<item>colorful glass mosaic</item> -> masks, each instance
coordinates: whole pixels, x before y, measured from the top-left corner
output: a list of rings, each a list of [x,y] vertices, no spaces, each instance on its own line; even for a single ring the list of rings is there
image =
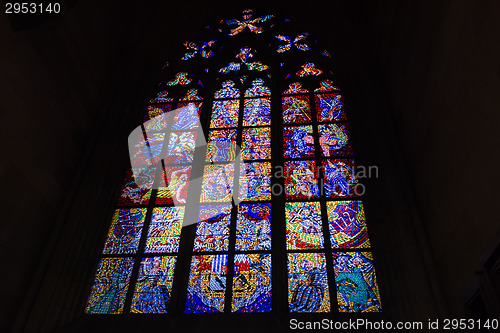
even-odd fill
[[[271,205],[267,203],[256,203],[254,204],[241,204],[238,206],[238,210],[236,230],[236,250],[248,251],[257,250],[271,250],[271,226],[270,222],[271,216]]]
[[[346,156],[352,154],[352,149],[350,143],[348,131],[346,125],[340,123],[338,124],[326,124],[318,126],[319,138],[319,142],[321,149],[322,156],[326,157],[337,156]]]
[[[270,135],[271,129],[268,127],[260,127],[258,128],[247,128],[243,129],[242,134],[242,155],[243,159],[248,160],[267,159],[271,159],[271,142]]]
[[[233,161],[236,156],[236,149],[237,145],[236,143],[237,133],[237,129],[227,129],[223,130],[213,130],[209,132],[207,146],[207,151],[206,162],[218,162]]]
[[[309,100],[309,96],[286,96],[282,98],[283,120],[284,123],[307,123],[312,121]]]
[[[192,258],[185,308],[185,312],[190,313],[210,313],[223,312],[224,308],[224,300],[226,288],[226,282],[228,255],[223,254],[219,255],[205,255],[193,256]]]
[[[254,55],[255,54],[251,53],[251,48],[249,47],[242,47],[239,52],[236,56],[236,58],[241,60],[244,63],[246,63],[249,59],[253,57]]]
[[[199,221],[197,225],[195,238],[194,241],[194,251],[228,251],[229,235],[229,227],[231,216],[231,205],[202,205],[199,209]]]
[[[199,115],[202,102],[198,102],[196,103],[179,103],[178,108],[181,108],[177,111],[173,121],[172,130],[183,130],[194,129],[199,127]]]
[[[274,15],[269,15],[253,18],[253,11],[249,9],[243,10],[243,20],[235,19],[227,20],[225,21],[226,25],[235,25],[237,26],[230,31],[229,35],[234,36],[240,33],[247,28],[252,32],[256,34],[260,34],[264,31],[262,27],[256,25],[266,21],[274,17]]]
[[[134,261],[133,258],[101,258],[98,268],[95,279],[85,311],[89,314],[122,314],[126,295],[129,285]]]
[[[332,248],[369,248],[370,246],[362,201],[329,201],[327,204],[327,209]]]
[[[126,254],[135,253],[137,250],[146,213],[147,208],[132,208],[128,209],[117,209],[114,213],[103,252],[105,254]]]
[[[202,184],[202,188],[200,202],[231,202],[234,178],[234,164],[228,164],[226,165],[206,165],[204,168],[204,172]]]
[[[288,303],[290,312],[330,312],[330,300],[325,258],[324,253],[288,253]]]
[[[198,90],[194,88],[192,88],[187,90],[186,95],[180,98],[179,101],[199,101],[204,99],[202,97],[198,95]],[[195,104],[198,106],[198,103]],[[199,84],[201,85],[200,81]]]
[[[214,101],[212,112],[212,118],[210,124],[210,128],[217,128],[236,127],[238,123],[239,104],[239,100],[225,100],[219,101]]]
[[[283,142],[284,158],[295,158],[314,157],[314,146],[313,129],[311,125],[306,126],[283,127]]]
[[[317,118],[319,122],[334,121],[339,121],[346,120],[346,116],[343,107],[342,96],[339,94],[316,94],[315,97],[317,113]]]
[[[231,80],[227,80],[222,83],[222,87],[220,90],[216,91],[214,97],[217,98],[237,98],[241,95],[240,94],[239,90],[235,87],[235,83]]]
[[[284,43],[283,45],[279,45],[277,50],[275,50],[279,53],[283,53],[291,49],[293,44],[298,50],[305,51],[310,50],[310,47],[305,43],[300,42],[302,41],[308,37],[308,33],[303,33],[298,35],[297,35],[292,42],[291,38],[287,36],[281,35],[276,35],[275,37]]]
[[[302,69],[297,72],[296,75],[300,77],[311,76],[318,76],[322,74],[324,72],[321,70],[316,68],[314,63],[304,63],[306,64],[302,65]]]
[[[155,166],[144,168],[136,168],[134,174],[131,169],[127,171],[125,179],[118,202],[118,206],[126,206],[147,205],[149,201],[155,178],[156,168]]]
[[[234,260],[233,290],[232,301],[232,312],[270,312],[272,307],[271,258],[271,254],[236,254]]]
[[[259,78],[252,80],[252,87],[248,88],[245,92],[244,96],[247,97],[255,97],[268,96],[272,93],[271,92],[270,88],[267,87],[263,84],[265,83],[263,79]]]
[[[192,79],[187,76],[190,75],[186,72],[180,72],[176,74],[175,78],[171,80],[166,83],[167,86],[184,85],[186,85],[192,82]]]
[[[227,74],[233,71],[239,71],[241,68],[241,63],[230,62],[227,66],[219,69],[219,73],[226,74]]]
[[[302,84],[299,82],[294,82],[289,85],[289,89],[286,90],[282,93],[286,95],[290,94],[293,94],[308,93],[308,90],[302,87]]]
[[[271,162],[256,162],[254,163],[242,163],[240,166],[240,178],[239,183],[240,187],[239,192],[239,199],[242,200],[252,201],[271,200]]]
[[[144,124],[144,128],[148,131],[157,131],[164,130],[168,126],[169,116],[168,112],[172,109],[170,104],[162,104],[160,105],[152,105],[148,106],[148,111],[144,119],[145,120]]]
[[[315,161],[287,161],[284,163],[285,175],[285,192],[287,199],[291,200],[298,199],[314,199],[319,197],[319,190],[317,178],[317,173]]]
[[[165,161],[166,164],[175,163],[175,164],[184,163],[191,163],[193,159],[194,150],[196,145],[196,132],[172,132],[170,134]]]
[[[164,253],[177,252],[179,247],[180,234],[182,228],[185,211],[185,207],[154,207],[149,227],[146,246],[145,253]]]
[[[324,241],[322,228],[321,211],[320,202],[286,202],[285,206],[286,228],[287,250],[314,249],[324,248]]]
[[[271,107],[271,103],[270,98],[256,98],[252,99],[244,99],[243,122],[243,126],[257,126],[270,125],[271,119],[270,113]]]
[[[150,102],[151,103],[162,103],[169,102],[173,101],[173,98],[169,97],[168,96],[168,91],[160,91],[155,98],[151,99]]]
[[[191,172],[191,166],[181,166],[177,167],[165,167],[163,171],[163,177],[158,188],[156,200],[156,204],[185,204],[187,198],[189,183]]]
[[[161,257],[143,258],[140,268],[134,293],[132,300],[131,309],[131,313],[167,313],[167,307],[171,298],[173,280],[176,257],[171,256]]]
[[[336,91],[340,90],[340,88],[334,85],[333,81],[332,81],[328,79],[320,82],[320,86],[316,89],[313,91],[317,92],[321,92]]]
[[[343,159],[345,160],[329,160],[323,161],[324,183],[324,188],[326,197],[333,198],[351,197],[357,195],[356,189],[357,183],[355,175],[355,169],[353,160]]]
[[[253,62],[251,63],[247,63],[247,69],[253,71],[251,70],[264,71],[270,68],[269,67],[269,66],[264,64],[261,62]]]
[[[159,163],[160,159],[160,155],[163,148],[163,144],[165,135],[164,133],[148,133],[147,139],[144,139],[142,131],[138,136],[137,140],[134,144],[134,152],[131,158],[132,165],[137,166],[146,166],[155,165]],[[131,139],[129,136],[129,143]]]
[[[337,300],[340,312],[377,312],[381,311],[381,307],[380,296],[373,263],[373,258],[371,252],[348,252],[344,253],[334,253],[333,256],[335,279],[337,290]]]
[[[214,54],[212,50],[210,49],[216,41],[217,40],[211,40],[207,42],[202,43],[204,44],[199,46],[196,43],[187,41],[183,44],[186,48],[187,52],[185,54],[181,59],[182,60],[186,60],[191,59],[197,55],[197,54],[201,56],[203,58],[208,58],[213,56]]]

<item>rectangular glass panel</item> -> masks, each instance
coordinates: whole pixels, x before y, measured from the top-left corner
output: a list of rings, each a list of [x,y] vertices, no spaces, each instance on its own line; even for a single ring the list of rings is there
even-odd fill
[[[322,156],[326,157],[337,156],[343,156],[352,155],[352,150],[350,142],[348,130],[346,125],[342,123],[335,124],[326,124],[318,126],[319,140]]]
[[[314,199],[319,197],[319,190],[317,178],[317,173],[315,161],[287,161],[284,163],[285,173],[285,192],[287,200],[302,199]]]
[[[344,253],[334,253],[333,257],[338,306],[340,312],[377,312],[381,311],[381,307],[380,296],[373,263],[373,258],[371,252],[348,252]]]
[[[286,227],[287,249],[289,250],[312,249],[324,248],[324,241],[322,228],[321,211],[320,202],[285,202]]]
[[[232,161],[235,159],[236,151],[236,147],[237,129],[226,129],[224,130],[213,130],[209,132],[207,146],[207,151],[206,162],[223,162]]]
[[[226,288],[226,282],[228,255],[224,254],[221,255],[207,255],[193,256],[192,258],[185,308],[185,312],[190,313],[210,313],[223,312],[224,308],[224,300]]]
[[[199,211],[199,221],[197,225],[195,238],[194,241],[194,251],[227,251],[229,242],[229,226],[231,218],[231,205],[206,205],[204,206],[200,206]]]
[[[286,96],[282,97],[283,122],[288,124],[295,123],[308,123],[312,122],[310,106],[309,100],[309,96],[300,95],[302,96]]]
[[[156,200],[156,204],[185,204],[187,197],[192,166],[180,166],[178,167],[165,167],[163,170],[163,177],[158,188]]]
[[[135,253],[138,247],[147,208],[132,208],[128,209],[117,209],[112,219],[112,223],[109,230],[107,239],[103,253],[106,254],[126,254]]]
[[[314,146],[313,129],[311,125],[306,126],[283,127],[283,149],[285,158],[299,158],[314,157]]]
[[[270,223],[271,215],[271,205],[267,203],[256,203],[254,204],[241,204],[238,206],[238,210],[236,232],[236,250],[250,251],[253,250],[271,250],[271,227]]]
[[[90,314],[122,314],[126,295],[129,285],[134,261],[133,258],[102,258],[100,261],[90,296],[85,311]]]
[[[173,163],[177,164],[184,163],[189,163],[193,162],[193,156],[196,144],[196,132],[171,132],[169,138],[165,160],[166,165],[167,164]]]
[[[133,151],[131,158],[132,165],[139,165],[143,166],[148,165],[155,165],[159,163],[160,157],[161,152],[163,148],[163,144],[165,135],[164,133],[156,133],[152,134],[148,133],[147,139],[145,139],[141,131],[138,135]]]
[[[288,253],[288,303],[290,312],[330,312],[330,300],[325,258],[324,253]]]
[[[271,200],[271,162],[256,162],[254,163],[242,163],[240,166],[240,178],[239,183],[240,187],[239,196],[240,200],[252,201]]]
[[[145,252],[148,253],[162,253],[177,252],[179,247],[179,243],[185,210],[185,207],[155,207],[153,210],[151,221],[148,232],[147,241]]]
[[[325,196],[329,198],[338,198],[353,197],[357,196],[356,188],[357,182],[355,175],[355,169],[354,160],[350,159],[329,159],[323,161],[324,187]]]
[[[135,178],[131,169],[127,171],[124,183],[118,202],[118,206],[128,206],[147,205],[149,201],[155,178],[156,166],[152,166],[145,168],[139,168],[135,169]]]
[[[172,130],[183,130],[194,129],[199,127],[199,116],[202,103],[200,102],[191,102],[189,103],[179,103],[178,108],[181,109],[177,111],[173,120]],[[192,104],[196,107],[192,110],[189,108],[183,108],[188,105]]]
[[[271,110],[271,103],[270,98],[255,98],[251,99],[244,99],[243,122],[243,126],[261,126],[270,125],[271,121],[270,108]]]
[[[231,202],[234,178],[234,164],[218,164],[216,165],[206,165],[204,168],[204,172],[202,184],[202,188],[200,202]]]
[[[167,306],[171,298],[172,288],[176,258],[175,256],[168,256],[166,257],[161,257],[143,258],[141,264],[133,298],[131,308],[131,313],[167,313]]]
[[[239,100],[218,100],[214,101],[210,126],[210,128],[219,128],[236,127],[238,124]]]
[[[318,122],[342,121],[347,119],[344,111],[342,97],[340,94],[334,93],[332,94],[316,94],[315,97],[317,116]]]
[[[332,248],[370,248],[370,242],[368,236],[363,205],[361,201],[332,201],[327,203],[327,209],[331,239]]]
[[[234,265],[232,305],[232,312],[267,312],[271,311],[272,305],[272,300],[271,293],[272,289],[271,272],[271,254],[236,254],[234,260]]]
[[[247,160],[270,159],[271,157],[271,142],[270,135],[271,131],[269,127],[263,127],[261,128],[247,128],[243,129],[242,134],[242,153],[243,159]]]

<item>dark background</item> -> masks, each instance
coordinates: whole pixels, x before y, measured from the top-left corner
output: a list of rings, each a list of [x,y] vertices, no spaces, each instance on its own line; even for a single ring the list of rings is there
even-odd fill
[[[117,172],[127,161],[127,134],[137,126],[137,112],[154,89],[164,61],[187,40],[195,40],[204,26],[225,19],[239,17],[242,9],[249,8],[290,18],[305,31],[314,32],[332,55],[340,86],[345,90],[345,101],[355,115],[350,126],[356,129],[354,140],[358,164],[379,166],[380,178],[367,180],[366,208],[386,319],[427,321],[429,317],[469,318],[484,316],[499,318],[498,254],[495,250],[500,243],[500,230],[497,164],[499,160],[500,82],[500,1],[393,1],[289,1],[285,3],[258,2],[140,1],[65,1],[62,15],[10,15],[0,14],[0,96],[3,151],[0,166],[3,187],[0,244],[2,266],[0,326],[1,332],[36,332],[68,327],[70,331],[87,327],[82,313],[122,178]]]

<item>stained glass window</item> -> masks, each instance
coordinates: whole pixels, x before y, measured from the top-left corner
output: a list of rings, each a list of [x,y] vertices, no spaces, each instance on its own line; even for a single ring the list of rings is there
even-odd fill
[[[242,158],[246,160],[271,159],[271,142],[270,135],[271,129],[268,127],[260,127],[258,128],[247,128],[243,129],[242,136]]]
[[[200,202],[230,202],[232,196],[234,176],[234,164],[227,164],[225,165],[206,165],[204,169],[202,188]]]
[[[126,176],[119,200],[117,205],[124,206],[129,206],[144,205],[148,204],[151,195],[151,191],[155,178],[156,166],[153,166],[145,168],[137,168],[133,174],[132,170],[128,170]]]
[[[123,310],[126,294],[128,290],[134,260],[131,258],[104,258],[100,260],[95,279],[87,305],[86,312],[92,314],[118,314],[123,312]]]
[[[284,127],[283,131],[284,133],[283,145],[284,153],[285,158],[297,158],[314,157],[314,147],[313,126],[295,126],[293,127]],[[321,137],[320,140],[321,143]]]
[[[166,166],[163,170],[163,177],[157,191],[156,204],[185,204],[186,202],[189,186],[189,182],[192,167],[189,165],[187,166]]]
[[[330,312],[330,299],[325,257],[324,253],[288,253],[288,302],[290,312]]]
[[[270,125],[271,120],[271,116],[270,112],[271,108],[271,103],[270,98],[255,98],[253,99],[245,99],[244,103],[243,122],[243,126],[257,126]]]
[[[236,249],[239,250],[249,251],[254,250],[271,250],[271,227],[270,223],[271,215],[271,205],[268,203],[256,203],[254,204],[240,204],[238,208],[238,212],[236,232]]]
[[[378,312],[382,309],[360,185],[356,177],[355,155],[343,93],[337,84],[330,53],[317,45],[312,33],[298,33],[284,26],[287,21],[245,10],[240,18],[224,20],[206,29],[214,34],[196,42],[187,41],[182,45],[174,63],[164,68],[166,79],[159,84],[159,90],[148,97],[139,117],[143,119],[129,139],[132,169],[128,168],[108,232],[86,308],[86,313],[105,314],[132,313],[176,315],[181,313],[246,313],[269,312],[283,322],[288,313],[361,312]]]
[[[334,260],[335,281],[337,289],[337,300],[340,312],[377,312],[381,310],[380,298],[373,262],[372,254],[369,252],[347,252],[345,253],[334,253]]]
[[[232,312],[269,312],[272,306],[271,291],[272,284],[271,277],[271,254],[236,254],[234,261],[233,286]]]
[[[199,216],[194,243],[194,251],[227,251],[229,238],[229,228],[231,207],[228,205],[209,205],[205,206],[200,206]],[[211,216],[208,218],[204,217],[206,216]]]
[[[147,241],[145,251],[147,253],[164,253],[177,252],[179,247],[179,243],[182,225],[185,211],[185,207],[154,207],[147,237]]]
[[[225,130],[214,130],[209,132],[208,141],[206,161],[209,162],[222,162],[231,161],[235,159],[236,151],[236,141],[237,131],[234,129],[227,129]]]
[[[172,290],[173,276],[176,258],[173,256],[159,257],[145,258],[142,260],[132,301],[131,312],[136,313],[167,313],[166,307],[170,300]]]
[[[135,253],[137,250],[146,212],[146,208],[126,208],[122,209],[117,209],[112,219],[112,222],[105,245],[103,253],[108,254],[126,254]]]
[[[295,123],[307,123],[311,122],[311,113],[309,100],[309,96],[284,96],[283,99],[283,122],[288,124]]]
[[[322,224],[320,202],[287,202],[285,205],[286,227],[287,249],[299,250],[302,249],[318,249],[324,247],[323,238]]]
[[[207,255],[193,256],[192,259],[185,308],[185,312],[194,313],[215,313],[224,311],[224,298],[226,290],[226,283],[228,256],[227,254],[222,254],[218,255]]]

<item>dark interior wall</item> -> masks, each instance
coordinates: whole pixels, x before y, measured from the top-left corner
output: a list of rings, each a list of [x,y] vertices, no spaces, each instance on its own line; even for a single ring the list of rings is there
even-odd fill
[[[418,205],[448,305],[452,313],[459,315],[464,313],[463,298],[476,279],[482,261],[499,241],[500,231],[498,208],[500,178],[496,173],[500,160],[498,126],[500,120],[498,92],[500,88],[500,46],[498,42],[500,3],[496,1],[432,1],[404,3],[395,0],[391,6],[380,6],[373,15],[374,39],[378,45],[377,61],[380,67],[380,77],[387,90],[388,102],[409,173],[418,199]]]
[[[137,112],[153,87],[163,60],[173,48],[197,35],[200,28],[223,17],[232,17],[240,8],[250,7],[272,11],[292,18],[310,31],[317,32],[338,63],[339,80],[349,90],[348,101],[353,109],[369,115],[353,120],[358,129],[356,151],[362,163],[380,165],[383,173],[380,182],[372,181],[376,198],[367,202],[367,213],[372,212],[372,238],[384,245],[378,246],[381,288],[386,290],[384,307],[407,319],[416,311],[421,318],[441,309],[440,292],[444,289],[446,303],[453,313],[463,313],[464,307],[460,298],[473,280],[481,257],[498,235],[495,189],[499,179],[493,174],[499,144],[495,129],[499,101],[494,97],[499,85],[499,47],[495,39],[500,29],[495,19],[500,9],[495,1],[475,3],[471,1],[411,2],[392,1],[359,3],[338,2],[334,11],[326,12],[324,2],[317,5],[290,2],[286,5],[260,3],[231,5],[181,2],[174,5],[163,1],[113,4],[84,1],[62,16],[34,27],[13,31],[6,17],[0,17],[1,69],[2,139],[9,144],[1,165],[4,187],[9,189],[2,201],[7,209],[1,224],[1,247],[4,262],[9,262],[0,292],[10,302],[2,302],[0,325],[2,331],[46,331],[70,321],[83,309],[71,299],[85,299],[90,277],[105,236],[121,177],[113,165],[126,163],[126,137],[138,121]],[[441,283],[434,282],[434,272]]]

